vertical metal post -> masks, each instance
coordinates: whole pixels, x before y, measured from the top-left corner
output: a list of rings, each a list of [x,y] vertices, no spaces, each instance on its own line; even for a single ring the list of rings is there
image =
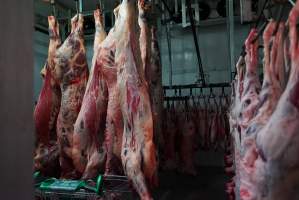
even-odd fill
[[[170,28],[168,24],[166,24],[166,34],[168,47],[169,59],[169,84],[171,88],[173,84],[172,80],[173,78],[172,79],[173,73],[173,69],[172,54],[171,36],[170,35]]]
[[[187,17],[186,4],[186,0],[182,0],[181,4],[182,2],[182,25],[184,29],[186,27],[191,24],[189,23],[187,23]]]
[[[71,31],[71,23],[72,15],[72,11],[70,8],[68,11],[68,22],[67,20],[68,26],[68,35]]]
[[[83,11],[83,4],[82,0],[79,0],[79,12],[82,13]]]
[[[187,0],[187,7],[192,29],[193,37],[195,45],[196,52],[197,56],[198,64],[198,77],[203,85],[205,85],[205,77],[203,68],[202,63],[200,52],[198,41],[196,30],[195,22],[193,14],[193,11],[191,5],[191,1],[189,0]]]
[[[55,0],[51,0],[51,2],[50,2],[52,7],[53,15],[56,19],[57,17],[57,16],[55,4]]]
[[[165,13],[165,8],[164,3],[161,3],[161,7],[163,12],[162,13],[162,20],[163,22],[166,18]]]
[[[235,45],[234,30],[235,26],[234,25],[234,4],[233,0],[227,0],[226,5],[227,3],[227,14],[228,12],[227,19],[227,27],[228,37],[229,55],[230,58],[229,63],[229,71],[231,80],[233,79],[233,75],[232,74],[233,70],[235,67]]]

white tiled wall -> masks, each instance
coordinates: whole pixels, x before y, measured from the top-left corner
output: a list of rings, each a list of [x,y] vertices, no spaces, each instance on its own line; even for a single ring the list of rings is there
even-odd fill
[[[226,24],[217,25],[202,27],[197,29],[198,33],[198,38],[203,67],[206,77],[207,82],[212,83],[230,82],[230,78],[229,53]],[[198,68],[198,64],[192,32],[190,28],[185,29],[176,27],[171,29],[172,61],[173,59],[173,84],[176,85],[193,83],[197,80]],[[169,61],[168,50],[165,27],[161,27],[159,32],[160,40],[159,38],[160,43],[163,71],[163,85],[169,85]],[[235,38],[235,53],[236,60],[241,51],[241,48],[249,30],[248,26],[236,25]]]

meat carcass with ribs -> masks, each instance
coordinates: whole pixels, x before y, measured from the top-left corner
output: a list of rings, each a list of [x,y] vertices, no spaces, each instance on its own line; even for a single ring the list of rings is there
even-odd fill
[[[299,15],[299,2],[297,1],[289,16],[289,28],[291,68],[290,77],[287,86],[280,99],[275,110],[272,115],[267,124],[257,136],[256,140],[260,161],[264,163],[258,170],[257,174],[264,177],[264,183],[261,189],[260,198],[258,199],[269,200],[299,199],[299,147],[299,96],[298,98],[299,90],[299,56],[298,36],[297,23]]]
[[[242,142],[242,147],[241,170],[242,168],[241,177],[241,184],[240,188],[241,194],[241,198],[245,200],[252,200],[257,199],[258,184],[257,179],[262,178],[256,176],[256,170],[258,170],[255,162],[258,157],[258,152],[256,146],[256,137],[262,129],[267,123],[272,114],[283,91],[282,84],[283,79],[279,79],[281,71],[284,67],[283,50],[283,40],[284,24],[277,25],[272,20],[268,25],[264,33],[264,54],[265,58],[264,61],[264,79],[261,91],[259,97],[260,101],[257,107],[258,109],[256,116],[252,120],[245,132],[243,141]],[[279,26],[276,36],[272,36],[275,30],[276,26]],[[272,38],[273,42],[272,47],[270,47]]]
[[[48,16],[49,28],[49,34],[50,40],[49,45],[48,56],[45,67],[43,68],[42,73],[44,80],[37,104],[35,108],[34,114],[34,118],[36,138],[36,150],[35,154],[34,161],[35,170],[41,171],[43,175],[48,176],[59,176],[60,169],[59,168],[59,161],[58,159],[59,155],[58,148],[56,140],[56,125],[58,113],[60,108],[61,98],[61,94],[59,84],[55,75],[55,65],[54,60],[55,54],[61,43],[59,31],[59,25],[54,16]]]
[[[237,193],[239,193],[240,185],[240,174],[241,172],[240,159],[242,151],[242,143],[244,135],[243,136],[244,132],[255,114],[257,106],[259,102],[259,98],[258,97],[260,89],[260,84],[257,71],[258,61],[257,53],[258,51],[258,41],[254,41],[257,35],[257,29],[252,29],[245,43],[246,54],[245,59],[246,66],[246,70],[244,78],[244,82],[242,94],[241,99],[237,108],[237,132],[236,139],[237,143],[236,154],[236,172],[237,170],[236,177]]]
[[[99,53],[101,44],[106,37],[107,36],[103,25],[103,17],[100,9],[97,9],[94,13],[95,25],[96,33],[95,31],[94,46],[94,54],[92,62],[91,72],[88,81],[82,103],[81,109],[79,113],[74,126],[73,145],[72,154],[73,162],[77,172],[81,175],[83,179],[95,178],[100,170],[104,171],[105,160],[106,156],[105,151],[102,147],[104,136],[105,121],[106,119],[107,105],[108,93],[106,83],[104,80],[101,70],[101,66],[97,61],[97,57]]]
[[[238,163],[238,170],[237,174],[240,181],[237,182],[237,187],[239,191],[240,188],[240,196],[244,195],[241,190],[239,185],[242,181],[240,177],[242,172],[242,165],[240,165],[243,150],[242,143],[244,137],[245,131],[252,119],[255,115],[257,107],[259,103],[259,94],[261,86],[260,83],[257,70],[258,64],[258,40],[254,41],[257,36],[257,29],[252,29],[245,43],[246,54],[245,58],[246,66],[246,71],[244,79],[244,87],[243,94],[241,98],[241,111],[238,117],[238,130],[240,138],[240,149],[238,149],[239,156],[237,161]]]
[[[241,142],[242,140],[244,131],[248,126],[250,122],[255,115],[257,106],[258,106],[259,100],[258,96],[261,88],[261,85],[259,80],[257,68],[258,66],[258,40],[254,41],[257,36],[257,29],[252,29],[247,39],[245,44],[246,48],[246,54],[245,58],[246,66],[246,71],[244,79],[244,90],[241,99],[241,112],[238,118],[240,128],[241,132]]]
[[[117,39],[116,48],[115,60],[117,67],[117,83],[120,93],[119,97],[124,123],[124,128],[121,157],[124,170],[129,179],[138,193],[142,200],[152,199],[152,195],[150,194],[149,185],[155,185],[157,181],[156,173],[157,173],[156,149],[153,140],[153,119],[151,109],[150,99],[146,80],[144,76],[138,42],[137,27],[137,15],[135,6],[136,0],[123,0],[119,10],[119,21],[115,30]]]
[[[234,84],[235,94],[232,98],[232,102],[230,110],[230,121],[231,133],[233,140],[233,146],[234,146],[233,150],[235,175],[234,180],[235,188],[234,186],[236,197],[238,200],[239,198],[240,175],[239,172],[240,155],[241,143],[241,130],[239,125],[238,124],[238,116],[240,115],[241,111],[241,98],[243,94],[244,86],[244,81],[245,67],[246,67],[245,63],[245,59],[243,55],[241,55],[238,61],[236,66],[237,74]],[[230,193],[229,196],[233,196],[230,189]]]
[[[72,19],[72,28],[70,34],[61,47],[57,50],[55,58],[55,71],[59,81],[62,96],[60,110],[57,121],[57,132],[60,155],[60,164],[62,172],[61,177],[64,178],[77,178],[78,176],[74,169],[72,151],[73,145],[74,125],[80,110],[89,74],[86,57],[86,51],[84,46],[83,21],[83,17],[80,13]]]

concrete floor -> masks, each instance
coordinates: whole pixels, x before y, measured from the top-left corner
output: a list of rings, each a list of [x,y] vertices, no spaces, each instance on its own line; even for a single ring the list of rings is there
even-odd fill
[[[227,177],[224,173],[223,168],[213,167],[202,167],[198,169],[199,175],[195,177],[174,173],[166,172],[160,173],[160,184],[159,188],[155,191],[154,196],[155,200],[226,200],[226,195],[224,189],[225,182],[227,181]]]
[[[160,183],[158,188],[154,192],[154,199],[157,200],[226,200],[226,195],[224,190],[224,186],[228,179],[224,172],[223,167],[201,167],[197,169],[198,175],[195,177],[177,173],[173,172],[161,172],[159,175]],[[75,198],[76,194],[71,198],[56,198],[56,194],[54,195],[49,195],[54,198],[42,198],[48,196],[44,194],[42,195],[37,195],[35,199],[48,199],[82,199],[117,200],[139,200],[138,196],[135,192],[121,193],[115,192],[111,193],[109,192],[104,195],[105,196],[99,197],[96,195],[91,195],[90,198],[81,198],[79,194],[79,196]],[[128,188],[124,191],[130,191],[130,188]],[[118,190],[123,190],[120,188],[115,188]]]

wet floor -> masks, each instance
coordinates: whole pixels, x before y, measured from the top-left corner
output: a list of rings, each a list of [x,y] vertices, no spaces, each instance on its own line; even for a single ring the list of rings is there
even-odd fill
[[[155,191],[154,195],[154,199],[159,200],[226,200],[226,196],[224,186],[228,177],[224,173],[223,168],[217,167],[202,167],[198,169],[199,174],[196,177],[192,176],[188,176],[176,173],[164,172],[160,174],[160,184],[159,188]]]

